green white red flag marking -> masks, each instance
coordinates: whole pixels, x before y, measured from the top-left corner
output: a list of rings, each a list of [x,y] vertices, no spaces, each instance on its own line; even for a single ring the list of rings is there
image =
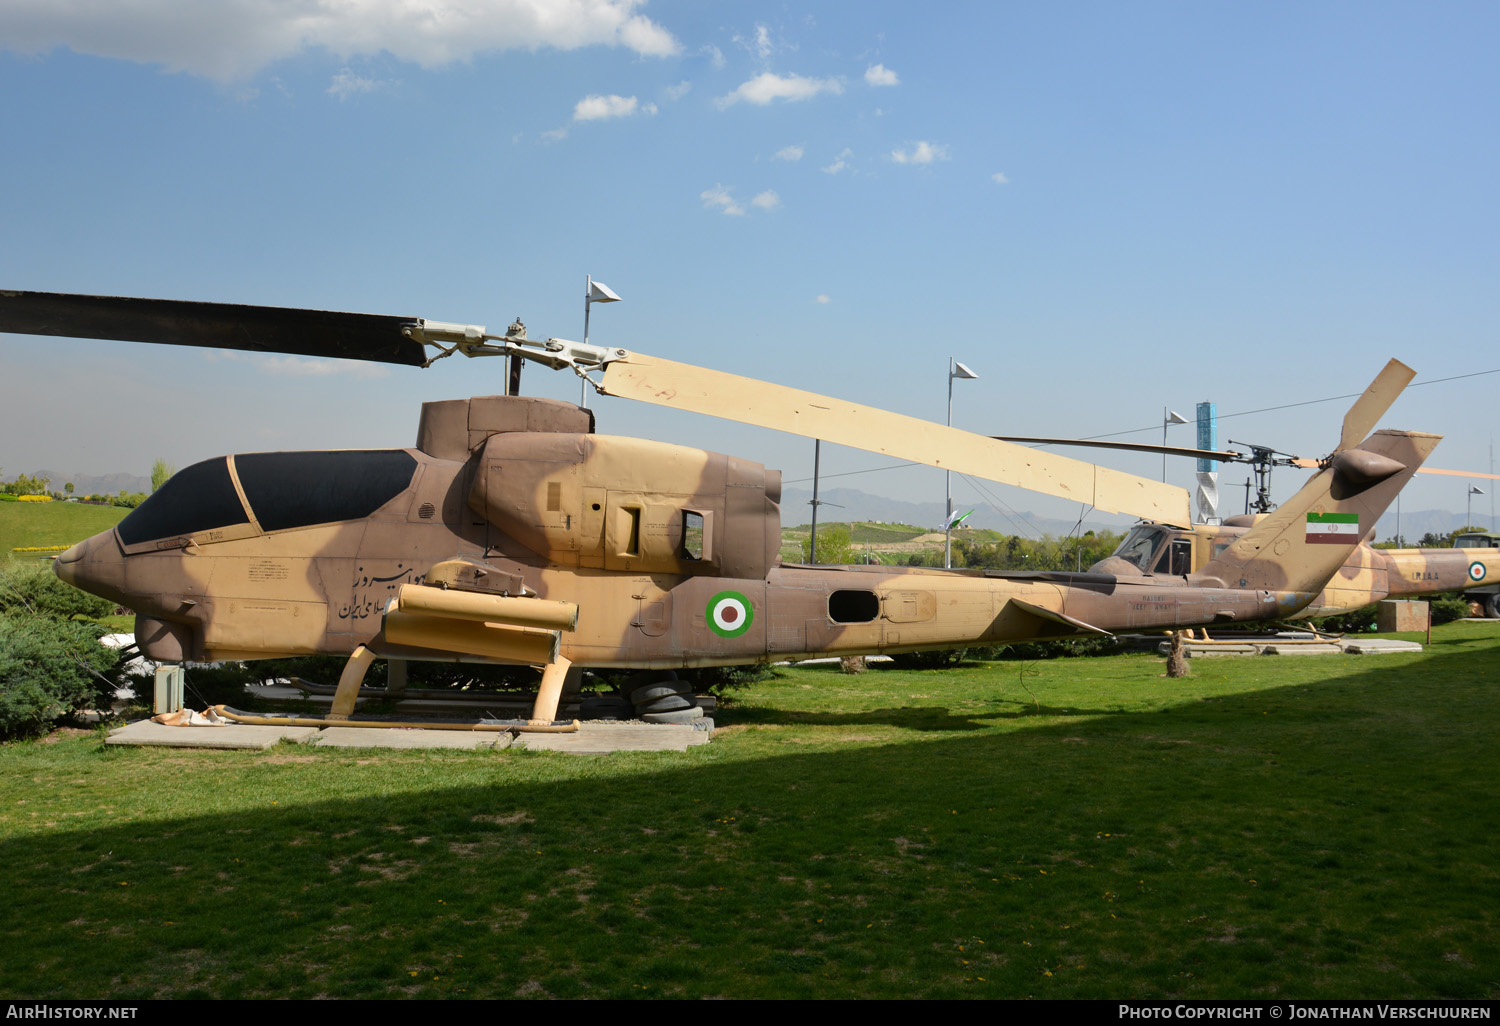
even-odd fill
[[[1357,514],[1343,513],[1307,513],[1306,539],[1307,543],[1335,544],[1352,544],[1357,543],[1361,534]]]
[[[1472,581],[1478,582],[1484,579],[1487,571],[1485,566],[1482,562],[1476,561],[1470,564],[1468,568],[1468,574]]]
[[[749,628],[753,620],[753,608],[747,597],[736,591],[725,591],[712,596],[705,609],[706,620],[711,630],[722,637],[731,638],[743,635]]]

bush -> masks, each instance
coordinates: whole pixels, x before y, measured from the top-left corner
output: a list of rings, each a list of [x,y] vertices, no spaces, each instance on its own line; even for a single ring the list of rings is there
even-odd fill
[[[1431,621],[1433,625],[1445,624],[1471,615],[1470,604],[1468,600],[1456,595],[1437,596],[1430,600],[1430,609]]]
[[[898,669],[909,670],[942,669],[954,666],[961,662],[969,652],[965,647],[941,650],[893,654],[889,657],[893,666]]]
[[[1376,626],[1378,605],[1372,604],[1352,611],[1327,617],[1313,619],[1311,623],[1320,632],[1333,634],[1346,633],[1360,633],[1372,631]]]
[[[700,668],[685,672],[691,678],[696,692],[712,694],[720,698],[729,691],[744,688],[756,683],[774,678],[778,673],[770,664],[758,663],[742,665]]]
[[[117,685],[118,653],[101,645],[98,640],[105,630],[98,625],[24,612],[0,613],[0,738],[11,739],[43,733],[60,717],[89,708],[108,708]]]
[[[1071,657],[1083,657],[1115,654],[1123,650],[1123,642],[1115,636],[1090,636],[1050,641],[1012,644],[1005,647],[992,658],[1008,660],[1040,660]]]
[[[0,613],[25,611],[54,617],[96,619],[113,614],[117,607],[114,603],[82,591],[64,582],[53,573],[50,561],[18,561],[0,565]]]

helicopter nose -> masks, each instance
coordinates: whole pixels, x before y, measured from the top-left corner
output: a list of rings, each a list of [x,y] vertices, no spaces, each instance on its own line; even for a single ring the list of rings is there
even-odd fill
[[[81,560],[88,542],[81,542],[73,545],[55,557],[53,565],[54,573],[62,580],[71,585],[77,586],[75,579],[76,564]]]
[[[70,585],[117,602],[121,601],[124,575],[123,558],[112,532],[104,532],[71,546],[54,560],[53,569],[56,576]]]

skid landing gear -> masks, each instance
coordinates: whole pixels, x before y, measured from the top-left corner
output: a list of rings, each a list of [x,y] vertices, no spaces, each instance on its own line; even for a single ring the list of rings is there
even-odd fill
[[[580,728],[578,720],[559,720],[555,718],[571,666],[569,659],[559,656],[543,668],[542,681],[529,719],[519,720],[483,720],[470,723],[413,720],[409,721],[357,717],[355,711],[363,679],[377,655],[362,644],[352,653],[341,674],[329,714],[325,717],[271,716],[246,713],[223,706],[214,707],[218,713],[233,722],[260,725],[328,726],[333,725],[368,727],[552,733],[577,732]]]

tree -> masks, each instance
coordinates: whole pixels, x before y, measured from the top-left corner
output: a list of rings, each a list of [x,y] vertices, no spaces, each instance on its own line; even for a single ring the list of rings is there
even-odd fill
[[[151,474],[152,492],[158,490],[176,472],[174,468],[171,468],[163,458],[157,458],[154,463]]]
[[[830,524],[821,527],[818,533],[816,549],[816,558],[807,560],[822,565],[845,565],[854,563],[854,558],[849,527],[844,524]],[[804,559],[808,559],[808,546],[805,542],[803,546]]]

